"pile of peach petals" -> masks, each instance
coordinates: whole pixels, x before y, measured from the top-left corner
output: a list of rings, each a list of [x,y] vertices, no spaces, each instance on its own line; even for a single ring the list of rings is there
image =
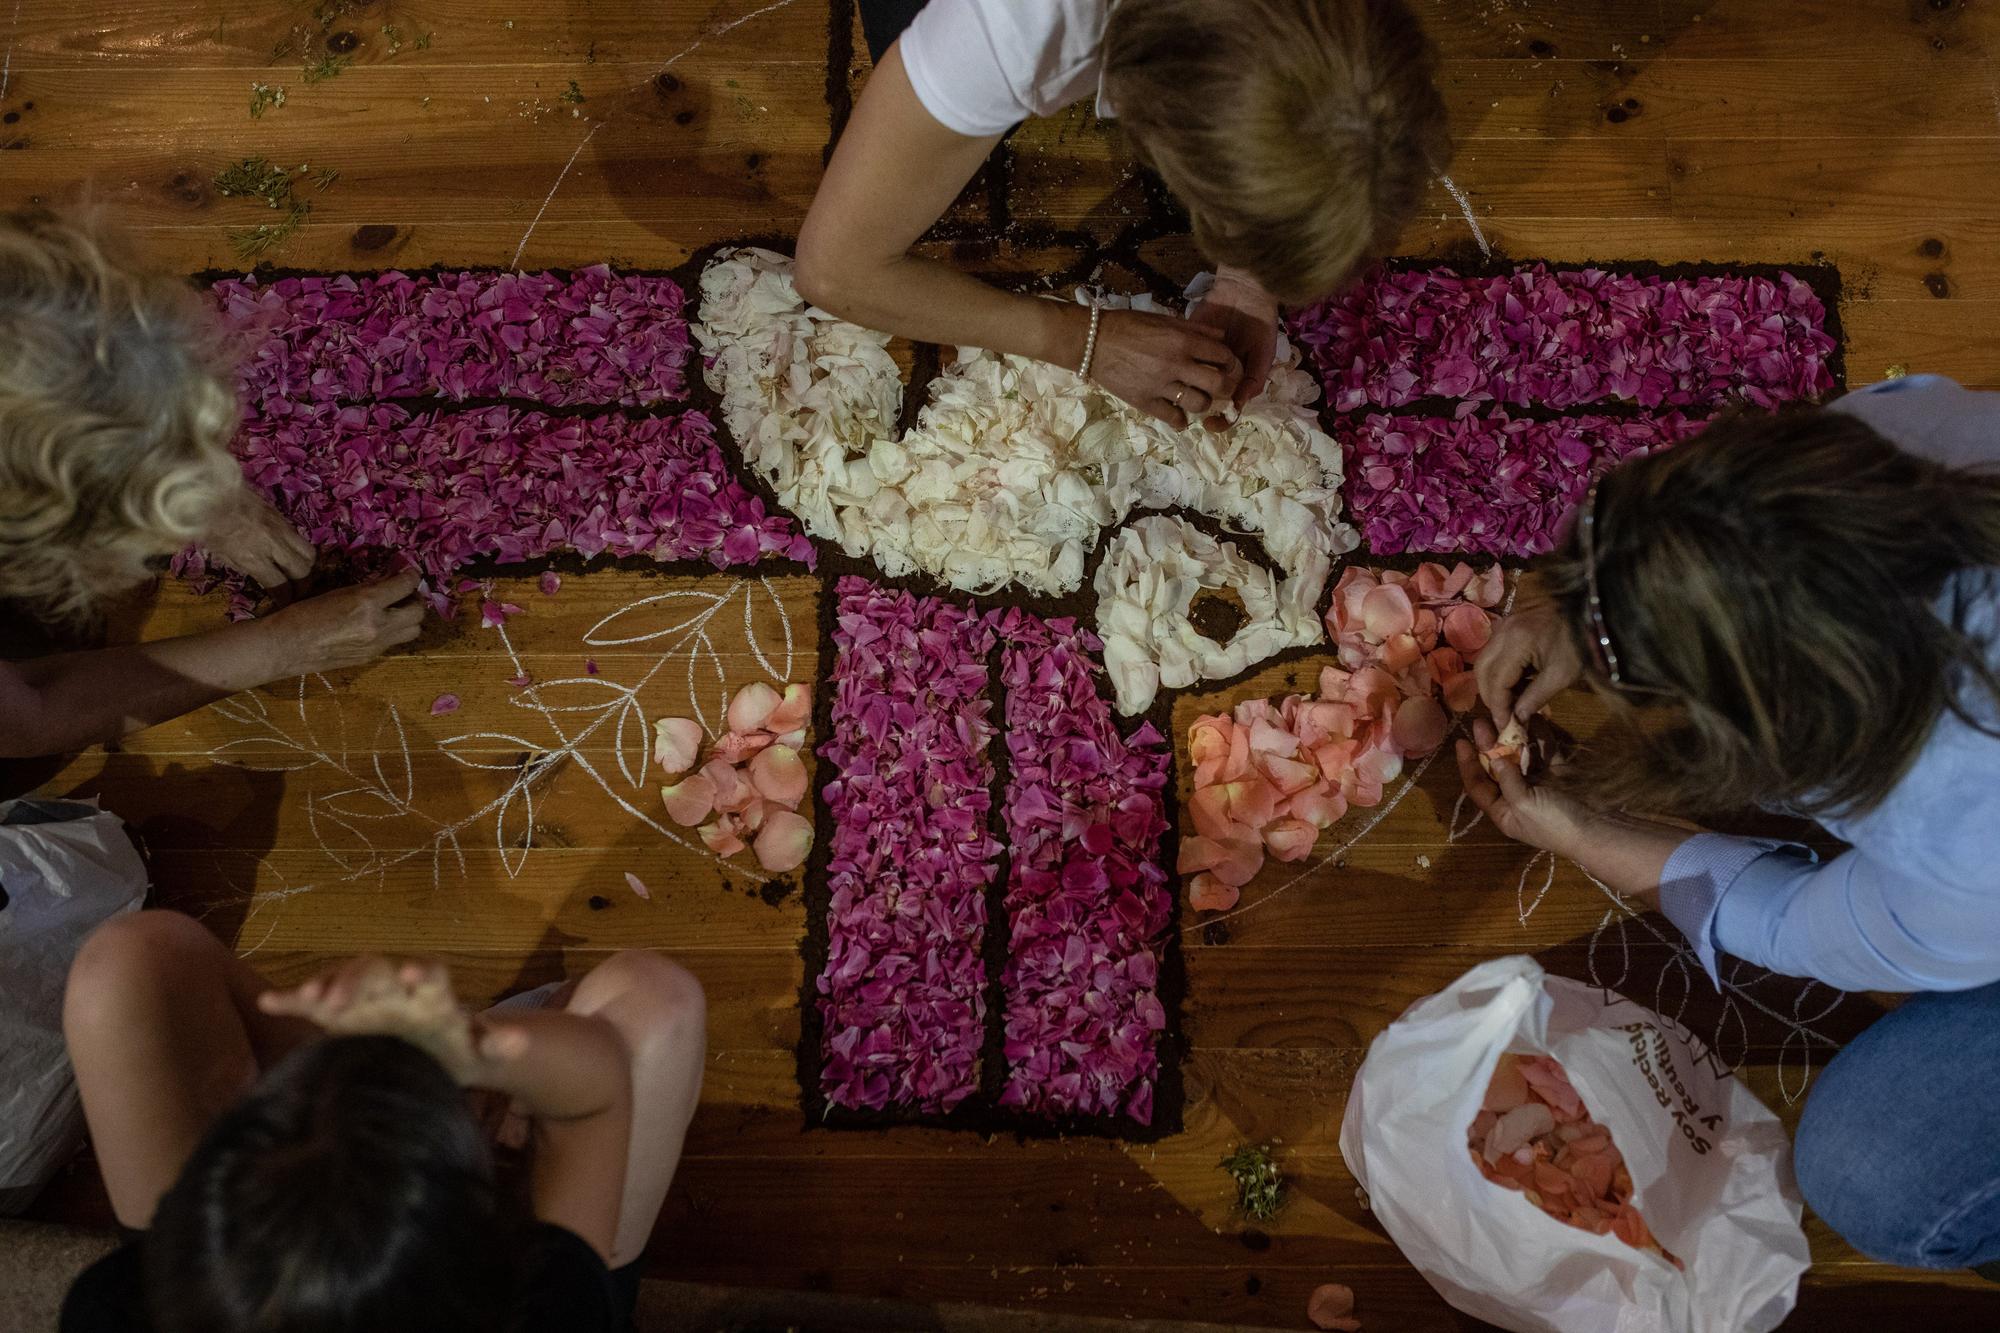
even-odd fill
[[[1338,649],[1339,665],[1322,669],[1319,694],[1244,701],[1230,714],[1201,716],[1190,729],[1189,754],[1195,767],[1190,811],[1196,834],[1181,842],[1178,870],[1189,876],[1189,903],[1199,911],[1227,911],[1269,856],[1288,863],[1309,857],[1321,833],[1352,808],[1377,806],[1407,760],[1430,754],[1445,740],[1452,714],[1470,709],[1478,698],[1472,663],[1488,641],[1505,586],[1501,569],[1427,563],[1410,572],[1349,567],[1336,588],[1325,620]]]
[[[808,773],[802,753],[811,706],[810,685],[790,683],[782,696],[768,684],[754,683],[734,693],[726,710],[726,731],[709,744],[702,724],[689,718],[664,718],[656,723],[655,760],[669,777],[679,780],[661,790],[668,816],[683,827],[699,827],[699,836],[712,853],[727,858],[752,847],[762,868],[776,875],[802,866],[813,843],[813,823],[797,812],[808,791]]]
[[[1558,1220],[1600,1235],[1610,1234],[1634,1247],[1652,1252],[1681,1268],[1681,1263],[1655,1240],[1635,1203],[1633,1182],[1608,1128],[1594,1121],[1559,1063],[1547,1055],[1503,1054],[1469,1131],[1469,1147],[1474,1162],[1489,1181],[1523,1193],[1528,1201]]]

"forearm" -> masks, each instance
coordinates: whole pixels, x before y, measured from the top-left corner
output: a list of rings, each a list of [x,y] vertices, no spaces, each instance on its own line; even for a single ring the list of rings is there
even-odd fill
[[[1615,892],[1652,910],[1658,907],[1661,878],[1670,857],[1692,834],[1686,827],[1624,814],[1599,812],[1592,815],[1558,851]]]
[[[1090,319],[1082,306],[1002,291],[939,261],[907,254],[885,259],[826,258],[813,265],[801,264],[801,294],[825,310],[851,322],[918,341],[948,346],[969,346],[1036,359],[1074,369],[1080,365]]]
[[[263,684],[286,673],[279,637],[263,622],[246,622],[214,631],[147,643],[61,654],[10,664],[6,726],[0,726],[0,744],[11,757],[68,753],[164,722],[242,690]]]
[[[577,1121],[630,1107],[629,1056],[614,1029],[602,1019],[561,1011],[507,1014],[504,1026],[523,1030],[529,1037],[522,1053],[501,1065],[478,1083],[518,1100],[533,1119],[555,1122]]]

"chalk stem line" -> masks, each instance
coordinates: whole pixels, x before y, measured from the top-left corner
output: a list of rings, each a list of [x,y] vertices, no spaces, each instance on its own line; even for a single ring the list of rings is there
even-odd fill
[[[8,41],[4,61],[0,61],[0,98],[4,98],[11,81],[11,61],[18,24],[19,15],[22,7],[22,0],[15,0],[8,30]]]
[[[1438,179],[1460,208],[1483,255],[1490,259],[1492,250],[1467,194],[1450,176],[1440,173]]]
[[[789,6],[795,0],[774,0],[774,2],[732,21],[712,27],[688,46],[668,59],[661,67],[660,72],[664,72],[680,60],[694,52],[710,40],[721,37],[750,21]]]
[[[598,122],[577,146],[559,173],[554,183],[519,242],[509,267],[518,269],[522,255],[529,240],[583,150],[607,122]]]

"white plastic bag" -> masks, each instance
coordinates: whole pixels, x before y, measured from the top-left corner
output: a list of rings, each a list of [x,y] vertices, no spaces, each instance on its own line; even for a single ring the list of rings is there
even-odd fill
[[[1420,1001],[1373,1041],[1347,1103],[1339,1146],[1377,1216],[1406,1256],[1453,1307],[1517,1333],[1768,1333],[1790,1312],[1809,1259],[1786,1133],[1777,1118],[1678,1025],[1626,999],[1582,983],[1549,976],[1527,956],[1482,963],[1439,994]],[[1518,1193],[1485,1179],[1468,1152],[1468,1132],[1503,1052],[1552,1055],[1564,1068],[1593,1119],[1608,1127],[1632,1177],[1645,1222],[1662,1245],[1685,1263],[1684,1273],[1657,1256],[1555,1220]]]
[[[85,936],[101,921],[139,906],[147,889],[146,871],[120,819],[88,802],[19,800],[0,804],[0,1216],[20,1212],[81,1142],[82,1116],[62,1033],[62,1002],[67,971]]]

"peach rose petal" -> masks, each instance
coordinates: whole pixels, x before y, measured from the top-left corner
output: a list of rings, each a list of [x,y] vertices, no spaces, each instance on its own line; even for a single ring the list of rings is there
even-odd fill
[[[1288,797],[1311,787],[1321,779],[1321,773],[1316,763],[1308,763],[1267,754],[1260,765],[1279,797]]]
[[[1236,887],[1225,884],[1211,874],[1205,872],[1195,876],[1189,885],[1189,905],[1198,911],[1220,912],[1228,910],[1236,905],[1240,898],[1240,890]]]
[[[695,773],[687,776],[679,783],[663,787],[661,793],[669,817],[683,827],[693,827],[707,818],[714,811],[716,794],[715,783],[704,773]]]
[[[1445,713],[1432,698],[1426,696],[1407,699],[1398,707],[1392,726],[1392,735],[1397,745],[1405,754],[1421,756],[1433,752],[1442,742],[1450,725]]]
[[[1198,788],[1210,785],[1215,781],[1228,757],[1234,725],[1228,718],[1205,715],[1197,718],[1189,732],[1189,758],[1195,769],[1194,785]]]
[[[1382,585],[1367,593],[1361,603],[1362,629],[1370,640],[1379,643],[1398,635],[1407,634],[1414,628],[1415,616],[1410,596],[1404,588],[1392,585]]]
[[[1233,821],[1229,814],[1229,791],[1226,785],[1216,785],[1196,790],[1190,802],[1190,813],[1197,831],[1202,836],[1215,839],[1228,838]]]
[[[769,810],[755,840],[754,847],[759,863],[769,873],[780,874],[795,870],[804,864],[813,843],[814,833],[811,822],[793,811],[781,809]]]
[[[784,809],[756,793],[753,786],[751,799],[734,815],[739,836],[747,838],[757,833],[764,823],[769,812]]]
[[[1485,610],[1469,604],[1462,604],[1451,609],[1444,617],[1443,625],[1445,638],[1452,647],[1468,658],[1475,656],[1488,644],[1492,631],[1492,619]]]
[[[769,731],[759,730],[746,733],[728,732],[718,739],[711,753],[712,757],[732,765],[741,766],[773,744],[776,739]]]
[[[1253,753],[1260,756],[1273,756],[1290,759],[1298,754],[1299,744],[1297,736],[1287,728],[1269,720],[1260,719],[1251,724],[1249,743]]]
[[[716,810],[727,813],[739,813],[756,795],[755,790],[738,768],[720,759],[711,759],[700,771],[714,785]]]
[[[749,764],[750,780],[765,799],[794,810],[806,794],[808,783],[807,770],[797,750],[785,746],[773,746],[756,755]]]
[[[1442,691],[1447,707],[1455,713],[1464,713],[1473,709],[1479,698],[1478,684],[1476,674],[1469,670],[1455,673],[1442,679]]]
[[[1383,666],[1392,673],[1402,673],[1417,663],[1423,656],[1424,648],[1414,634],[1400,634],[1391,638],[1383,645],[1381,659]]]
[[[1347,803],[1338,790],[1327,787],[1317,787],[1292,797],[1287,804],[1288,817],[1302,821],[1321,831],[1330,827],[1346,814]]]
[[[724,857],[732,856],[744,850],[746,844],[740,836],[735,821],[726,815],[715,822],[704,826],[698,832],[703,842],[712,853]]]
[[[812,690],[809,684],[795,683],[786,686],[782,700],[763,724],[766,730],[781,734],[803,729],[810,719],[812,704]]]
[[[1259,776],[1252,774],[1216,789],[1226,792],[1230,817],[1232,821],[1260,828],[1274,819],[1279,793],[1272,783]]]
[[[1302,860],[1311,853],[1318,839],[1319,828],[1301,818],[1279,819],[1264,830],[1264,843],[1271,856],[1282,862],[1294,862]]]
[[[747,733],[763,728],[782,702],[778,693],[767,684],[755,682],[737,691],[732,697],[727,709],[727,722],[730,730],[739,733]]]
[[[1358,1333],[1362,1325],[1352,1314],[1355,1307],[1355,1297],[1350,1287],[1340,1284],[1328,1283],[1317,1287],[1310,1296],[1307,1309],[1308,1318],[1317,1328],[1342,1333]]]
[[[1512,1055],[1503,1055],[1497,1065],[1482,1102],[1482,1111],[1495,1114],[1503,1114],[1527,1102],[1529,1098],[1528,1084],[1519,1069],[1517,1060]],[[1481,1129],[1480,1134],[1483,1139],[1485,1131]]]
[[[655,723],[656,736],[654,758],[664,772],[670,776],[686,772],[695,767],[705,738],[701,725],[692,719],[682,718],[662,718]]]

